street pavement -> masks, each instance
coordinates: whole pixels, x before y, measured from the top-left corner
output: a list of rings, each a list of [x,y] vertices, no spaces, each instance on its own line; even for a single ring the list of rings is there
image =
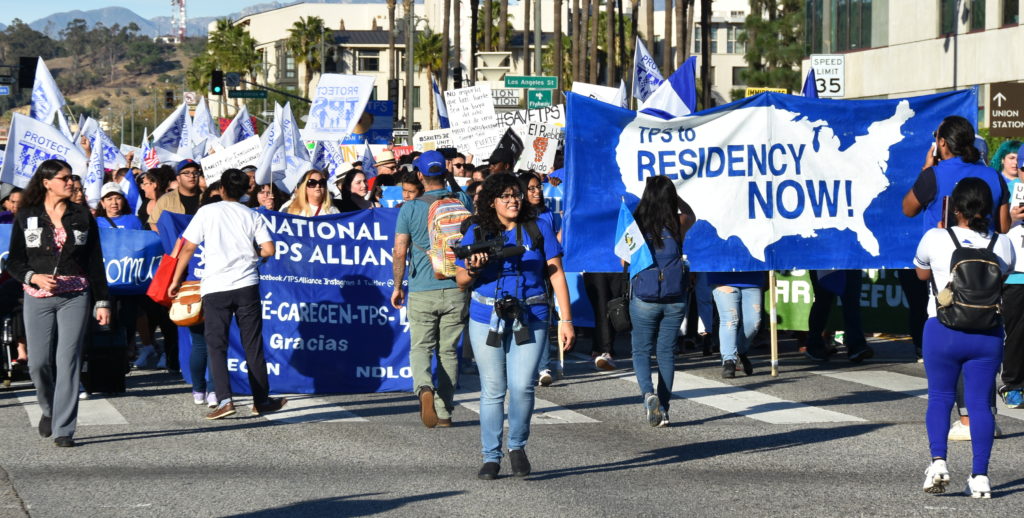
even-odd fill
[[[243,406],[237,415],[214,423],[201,418],[206,409],[192,404],[188,386],[159,371],[131,372],[128,393],[82,401],[76,449],[60,449],[34,431],[38,416],[31,384],[21,383],[0,392],[0,516],[68,517],[225,516],[515,516],[1016,516],[1024,499],[1024,410],[998,409],[1003,438],[996,440],[990,471],[994,498],[976,501],[960,493],[970,468],[970,442],[951,443],[949,465],[953,479],[949,494],[934,496],[922,493],[923,472],[930,460],[924,426],[926,382],[908,341],[873,340],[876,358],[855,366],[840,356],[821,366],[804,360],[791,340],[784,343],[779,377],[769,377],[767,349],[754,350],[755,375],[723,380],[717,358],[690,351],[678,356],[671,428],[652,428],[646,425],[629,359],[621,360],[617,371],[596,372],[584,351],[566,357],[566,377],[552,386],[537,388],[538,406],[527,451],[535,472],[524,479],[510,477],[506,458],[498,481],[476,480],[481,461],[477,413],[478,378],[464,375],[452,429],[424,429],[413,397],[406,393],[294,396],[283,412],[257,417]]]

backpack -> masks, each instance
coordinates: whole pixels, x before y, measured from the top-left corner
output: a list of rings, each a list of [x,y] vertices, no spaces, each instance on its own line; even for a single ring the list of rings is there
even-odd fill
[[[462,222],[472,215],[458,198],[453,195],[449,194],[438,197],[424,196],[419,199],[430,204],[427,215],[429,247],[426,251],[437,279],[450,279],[455,277],[456,270],[455,265],[456,257],[452,248],[459,245],[463,237]]]
[[[986,248],[974,248],[962,247],[951,228],[946,228],[956,247],[950,259],[950,281],[943,290],[939,291],[933,279],[932,286],[936,296],[937,316],[940,322],[947,327],[964,331],[985,331],[1001,325],[999,307],[1003,283],[1003,278],[998,259],[993,250],[999,234],[994,234]]]
[[[647,302],[662,302],[683,296],[686,292],[686,285],[687,269],[682,260],[681,244],[670,236],[663,236],[664,243],[662,248],[658,249],[651,247],[655,263],[641,271],[633,278],[631,287],[634,295],[641,300]]]

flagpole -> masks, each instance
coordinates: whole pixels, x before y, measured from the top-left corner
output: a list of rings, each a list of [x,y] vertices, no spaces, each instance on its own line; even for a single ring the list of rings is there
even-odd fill
[[[769,307],[770,329],[771,359],[771,377],[778,377],[778,335],[777,316],[776,293],[776,279],[775,270],[769,271]]]

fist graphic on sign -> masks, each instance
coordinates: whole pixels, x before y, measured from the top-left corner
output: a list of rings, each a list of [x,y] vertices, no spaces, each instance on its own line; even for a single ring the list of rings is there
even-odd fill
[[[533,145],[534,151],[536,155],[534,161],[537,162],[541,162],[548,146],[548,137],[538,137],[534,139]]]

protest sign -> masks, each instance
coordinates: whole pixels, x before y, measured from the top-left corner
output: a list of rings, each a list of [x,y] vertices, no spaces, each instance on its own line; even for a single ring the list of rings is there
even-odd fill
[[[515,167],[516,170],[531,170],[543,174],[549,174],[552,170],[559,141],[564,137],[564,128],[538,123],[532,123],[521,126],[513,126],[513,129],[522,140],[524,148],[518,163]]]
[[[144,157],[144,153],[142,148],[122,143],[119,149],[122,155],[126,157],[129,153],[133,153],[131,165],[130,163],[125,167],[136,167],[141,168]]]
[[[323,74],[318,82],[305,129],[307,137],[311,140],[341,141],[350,135],[363,114],[373,88],[374,78],[369,76],[334,74]]]
[[[769,92],[683,118],[663,120],[615,107],[574,94],[569,95],[566,153],[566,199],[565,242],[567,271],[617,272],[622,268],[610,253],[620,199],[635,202],[643,192],[646,177],[662,174],[673,180],[681,197],[693,208],[698,220],[685,239],[693,271],[742,271],[802,268],[821,269],[909,268],[918,242],[925,229],[920,220],[903,217],[900,202],[919,174],[919,162],[905,158],[919,155],[931,145],[931,133],[948,115],[961,115],[973,123],[978,115],[973,91],[957,91],[913,98],[853,101],[817,100]]]
[[[33,174],[42,162],[49,159],[59,159],[70,163],[73,174],[86,175],[87,162],[85,154],[76,146],[57,128],[17,113],[13,113],[11,124],[8,134],[9,138],[0,172],[0,180],[22,188],[26,187]]]
[[[585,83],[577,81],[573,83],[571,91],[574,93],[585,96],[616,106],[623,107],[627,106],[628,100],[624,86],[617,88]]]
[[[490,155],[504,133],[504,128],[499,129],[494,108],[491,103],[491,89],[485,85],[476,86],[446,91],[445,95],[453,140],[459,151],[471,153],[475,156],[486,157]]]
[[[261,156],[262,148],[260,136],[252,136],[242,141],[201,159],[200,163],[208,185],[218,181],[224,171],[231,168],[241,168],[245,166],[258,164]]]
[[[440,130],[422,131],[415,134],[413,141],[413,149],[416,151],[424,151],[455,147],[454,141],[452,137],[451,129],[438,129]]]
[[[386,145],[390,143],[393,133],[394,105],[393,101],[368,101],[364,110],[351,134],[345,138],[342,144],[361,144],[365,143]]]
[[[555,126],[564,127],[565,123],[565,105],[556,105],[551,107],[529,110],[520,110],[504,112],[497,114],[499,126],[519,126],[531,123],[541,123]]]
[[[861,276],[859,304],[862,321],[862,330],[866,333],[878,332],[904,334],[908,333],[908,320],[909,304],[899,282],[897,270],[864,270]],[[776,272],[776,304],[779,330],[807,331],[810,308],[814,301],[814,292],[807,269]],[[843,330],[842,311],[833,310],[825,328],[829,330]],[[766,289],[764,304],[768,307],[770,296]]]

